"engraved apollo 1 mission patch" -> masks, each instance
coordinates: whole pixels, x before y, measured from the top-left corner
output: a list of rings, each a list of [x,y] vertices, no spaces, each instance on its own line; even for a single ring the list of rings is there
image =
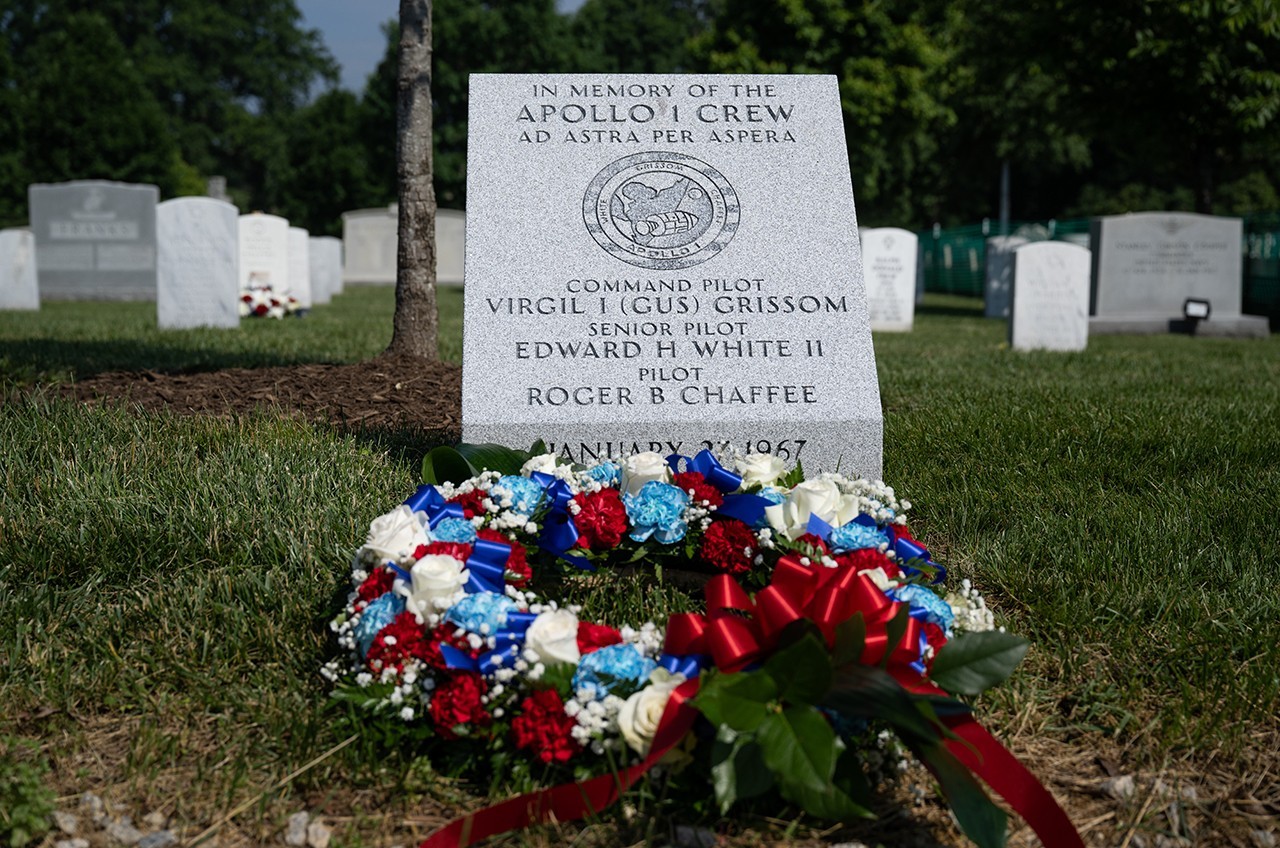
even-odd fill
[[[739,202],[735,191],[719,170],[696,158],[681,153],[653,151],[635,154],[614,161],[597,174],[584,193],[583,210],[586,227],[596,242],[613,256],[635,266],[663,270],[693,267],[717,255],[732,239],[739,225]]]

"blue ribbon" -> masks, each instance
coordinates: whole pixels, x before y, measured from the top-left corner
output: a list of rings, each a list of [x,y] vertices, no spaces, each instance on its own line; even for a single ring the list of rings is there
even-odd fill
[[[566,482],[544,472],[533,472],[529,477],[543,487],[550,511],[542,519],[542,531],[539,538],[539,547],[556,557],[565,560],[581,570],[594,571],[594,567],[585,557],[566,553],[575,546],[580,536],[579,532],[568,509],[569,503],[573,500],[574,494]]]
[[[936,572],[931,582],[936,584],[944,581],[948,572],[944,567],[933,561],[927,549],[916,542],[906,538],[898,536],[895,531],[893,549],[899,560],[899,567],[909,575],[922,573],[921,571],[906,564],[910,560],[919,559],[923,560],[935,568]]]
[[[696,679],[704,668],[711,664],[711,659],[709,655],[696,654],[680,656],[668,653],[663,653],[658,660],[658,665],[673,674],[682,674],[687,680]]]
[[[817,536],[825,542],[829,540],[830,536],[834,529],[833,526],[822,519],[816,514],[811,512],[806,527],[807,533]]]
[[[768,499],[755,494],[726,494],[723,504],[716,510],[715,514],[739,520],[751,527],[755,527],[764,516],[766,508],[774,503]]]
[[[447,644],[440,644],[441,654],[449,668],[480,673],[485,676],[492,676],[494,672],[501,668],[512,668],[522,653],[526,631],[530,622],[523,622],[518,629],[511,629],[512,617],[531,615],[527,613],[514,613],[508,615],[508,624],[494,636],[495,642],[494,647],[474,658],[466,652]]]
[[[473,544],[472,552],[468,557],[465,564],[470,576],[464,587],[465,592],[472,593],[486,591],[500,594],[504,593],[506,564],[511,552],[511,547],[504,543],[478,538]]]
[[[465,514],[461,505],[448,503],[434,486],[427,484],[421,485],[404,503],[414,512],[423,511],[428,515],[429,528],[433,529],[446,518],[456,518],[465,520]]]
[[[675,473],[680,473],[680,461],[684,461],[687,470],[699,473],[712,485],[723,494],[735,492],[742,486],[742,477],[722,466],[709,450],[704,449],[691,458],[680,454],[671,454],[665,459]]]

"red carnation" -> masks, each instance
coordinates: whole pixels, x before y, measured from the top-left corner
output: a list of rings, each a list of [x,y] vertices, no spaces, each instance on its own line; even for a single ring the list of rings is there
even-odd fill
[[[717,571],[730,574],[742,574],[751,570],[757,540],[753,531],[742,521],[730,518],[713,521],[705,533],[699,553],[702,560]]]
[[[593,493],[581,493],[575,496],[574,501],[581,508],[573,520],[580,533],[578,545],[593,550],[607,550],[617,547],[628,528],[628,521],[625,507],[617,490],[610,488],[605,488]]]
[[[269,309],[265,304],[260,304],[254,308],[254,312],[257,316],[261,316],[266,315]]]
[[[530,750],[544,763],[566,763],[581,751],[581,747],[570,735],[576,721],[564,713],[564,704],[558,692],[552,688],[537,692],[523,701],[521,707],[522,713],[512,721],[512,732],[517,748]]]
[[[442,736],[449,739],[458,738],[453,729],[460,725],[483,727],[490,723],[491,717],[480,701],[487,690],[486,684],[479,674],[471,672],[458,672],[434,689],[428,711],[433,722]]]
[[[604,647],[619,643],[623,641],[621,633],[613,628],[585,621],[579,621],[577,633],[577,645],[581,655],[585,655]]]
[[[673,474],[673,484],[685,493],[691,493],[692,502],[696,505],[702,505],[705,501],[708,505],[718,507],[724,504],[723,495],[716,487],[709,483],[701,473],[692,471]]]
[[[532,576],[532,570],[528,563],[526,550],[521,544],[513,542],[504,534],[490,528],[482,528],[477,531],[478,538],[493,542],[498,542],[510,546],[511,551],[505,564],[506,571],[510,573],[506,580],[517,588],[524,587]]]
[[[377,672],[390,667],[402,670],[405,662],[410,659],[417,659],[425,662],[429,660],[429,644],[413,613],[406,611],[401,613],[377,634],[366,656],[366,660],[371,670]]]
[[[419,545],[414,552],[414,560],[420,559],[428,555],[440,555],[449,556],[465,563],[472,552],[472,546],[468,544],[438,541],[423,545]]]
[[[358,589],[358,601],[355,608],[361,609],[370,602],[384,594],[391,591],[396,575],[391,569],[383,567],[377,567],[361,584]]]
[[[482,490],[474,489],[469,492],[456,495],[447,502],[462,507],[464,517],[469,520],[478,515],[485,515],[487,511],[482,503],[488,495]]]

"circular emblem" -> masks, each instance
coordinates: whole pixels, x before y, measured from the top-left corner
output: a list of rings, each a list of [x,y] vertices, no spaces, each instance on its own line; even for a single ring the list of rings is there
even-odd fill
[[[661,270],[680,269],[697,265],[715,256],[731,241],[739,225],[738,195],[722,174],[706,163],[689,155],[671,152],[644,152],[622,158],[606,166],[590,183],[583,198],[583,211],[586,227],[596,242],[610,254],[634,266]]]

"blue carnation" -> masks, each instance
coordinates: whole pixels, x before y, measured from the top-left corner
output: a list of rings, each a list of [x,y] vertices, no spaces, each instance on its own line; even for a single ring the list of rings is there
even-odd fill
[[[431,535],[435,540],[449,543],[470,544],[476,540],[477,534],[475,529],[471,522],[465,519],[453,518],[444,518],[431,531]]]
[[[585,470],[584,475],[588,478],[604,486],[617,486],[620,481],[620,468],[616,463],[605,461]]]
[[[954,614],[948,603],[927,587],[915,584],[907,584],[892,590],[889,594],[896,600],[908,604],[913,612],[923,616],[924,620],[942,628],[944,632],[949,633],[954,620]]]
[[[690,502],[690,496],[675,486],[657,481],[651,481],[644,484],[637,494],[624,493],[623,499],[632,528],[630,537],[637,542],[644,542],[652,536],[661,544],[672,544],[683,539],[687,528],[683,515]]]
[[[657,668],[657,662],[643,656],[632,643],[620,643],[601,648],[584,656],[580,660],[572,681],[574,693],[585,689],[590,692],[592,698],[598,700],[609,694],[627,697],[647,683],[650,673]]]
[[[875,527],[869,527],[857,522],[850,522],[832,531],[829,540],[835,553],[841,553],[868,548],[878,548],[882,544],[888,544],[889,540],[888,535]]]
[[[361,656],[365,656],[380,631],[392,622],[405,608],[405,600],[400,596],[393,593],[385,593],[369,603],[361,614],[360,620],[353,631]]]
[[[508,475],[499,479],[495,485],[500,487],[510,493],[510,508],[515,512],[528,516],[534,514],[543,498],[544,490],[542,486],[530,478],[514,475]]]
[[[445,616],[446,620],[472,633],[490,635],[495,633],[506,625],[509,613],[516,611],[518,607],[515,602],[503,595],[492,592],[483,591],[468,594],[451,606]]]

